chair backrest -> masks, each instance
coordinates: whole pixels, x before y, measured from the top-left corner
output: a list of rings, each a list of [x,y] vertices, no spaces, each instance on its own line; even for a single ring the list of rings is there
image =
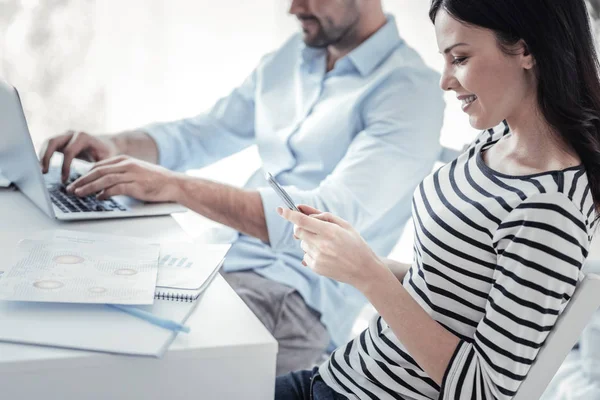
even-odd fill
[[[461,150],[445,147],[443,146],[438,157],[438,161],[444,163],[444,164],[448,163],[452,161],[459,156],[462,152]]]
[[[531,400],[540,398],[562,363],[579,338],[582,332],[594,313],[600,306],[600,276],[593,274],[587,274],[579,284],[572,298],[559,317],[553,329],[548,336],[527,376],[520,386],[513,400]]]

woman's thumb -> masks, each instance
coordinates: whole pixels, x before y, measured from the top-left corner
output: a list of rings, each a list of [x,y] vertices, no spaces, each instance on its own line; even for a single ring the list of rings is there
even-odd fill
[[[310,206],[302,204],[303,205],[299,205],[298,207],[301,212],[306,215],[320,214],[323,212],[311,206]]]

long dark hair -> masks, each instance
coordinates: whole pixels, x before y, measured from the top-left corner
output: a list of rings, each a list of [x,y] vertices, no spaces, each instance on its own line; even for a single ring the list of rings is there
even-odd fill
[[[504,53],[511,54],[511,48],[522,40],[535,60],[538,83],[537,91],[539,107],[545,119],[558,133],[565,142],[570,144],[580,157],[586,169],[596,212],[600,211],[600,85],[598,60],[586,7],[583,0],[432,0],[429,15],[433,23],[441,8],[456,20],[471,25],[493,30]]]

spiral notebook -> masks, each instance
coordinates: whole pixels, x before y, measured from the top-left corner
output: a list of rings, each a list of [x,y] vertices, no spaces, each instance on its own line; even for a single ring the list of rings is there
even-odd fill
[[[176,242],[178,243],[161,243],[155,299],[187,302],[191,302],[197,299],[210,283],[221,267],[225,256],[231,245],[227,244],[197,244]]]

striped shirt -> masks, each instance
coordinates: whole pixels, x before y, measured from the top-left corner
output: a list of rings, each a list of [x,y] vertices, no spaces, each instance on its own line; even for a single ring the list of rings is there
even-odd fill
[[[511,176],[494,171],[483,162],[482,153],[509,132],[507,124],[482,133],[466,152],[425,179],[416,190],[413,199],[413,218],[415,229],[414,262],[402,285],[430,316],[461,340],[448,366],[441,388],[422,370],[379,314],[375,316],[361,335],[336,351],[318,370],[324,381],[336,391],[352,399],[509,399],[513,397],[562,310],[574,292],[583,262],[587,256],[596,214],[585,169],[581,166],[524,176]]]

